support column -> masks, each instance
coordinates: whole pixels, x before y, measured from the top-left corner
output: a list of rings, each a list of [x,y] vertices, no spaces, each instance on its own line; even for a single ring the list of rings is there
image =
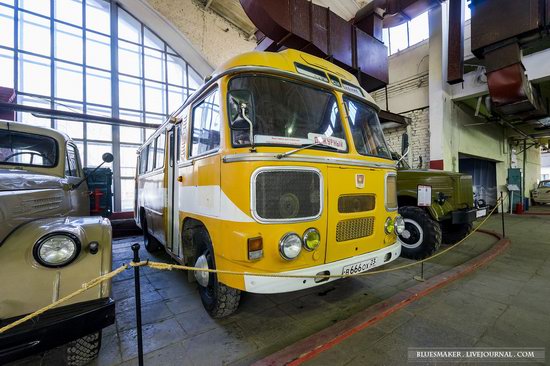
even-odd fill
[[[448,7],[447,3],[442,3],[441,6],[433,8],[429,13],[429,25],[430,29],[429,48],[429,115],[430,137],[430,157],[429,167],[433,169],[446,170],[458,170],[458,166],[453,166],[451,143],[450,128],[452,108],[452,103],[449,91],[449,87],[446,82],[447,78],[447,72],[446,68],[447,62],[448,23],[444,20],[448,18]]]

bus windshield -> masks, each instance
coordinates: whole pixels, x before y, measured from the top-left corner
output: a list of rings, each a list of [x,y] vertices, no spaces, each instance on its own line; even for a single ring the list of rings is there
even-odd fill
[[[360,101],[348,97],[344,97],[345,105],[348,113],[350,126],[355,146],[359,154],[374,156],[391,159],[391,153],[386,144],[378,116],[374,108]]]
[[[345,133],[343,129],[336,97],[330,92],[285,79],[269,76],[253,75],[237,76],[230,80],[228,92],[245,90],[251,95],[251,104],[248,108],[253,125],[254,139],[255,144],[291,145],[307,145],[312,143],[312,139],[319,135],[339,141],[345,146]],[[232,130],[232,146],[250,145],[250,135],[248,130]],[[229,103],[230,122],[234,120],[239,112],[236,103]],[[321,145],[317,148],[328,148],[330,147]],[[339,150],[347,151],[347,147]]]
[[[0,164],[17,165],[44,167],[52,167],[56,165],[57,161],[57,142],[52,138],[34,134],[18,132],[7,130],[0,130]]]

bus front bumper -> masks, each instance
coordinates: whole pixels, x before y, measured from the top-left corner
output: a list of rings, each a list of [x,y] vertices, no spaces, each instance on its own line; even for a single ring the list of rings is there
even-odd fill
[[[276,273],[279,275],[301,275],[308,276],[331,275],[342,275],[347,269],[350,274],[358,269],[362,266],[368,266],[368,270],[375,268],[388,263],[398,258],[401,252],[401,245],[398,240],[395,244],[388,246],[376,251],[334,262],[318,266],[298,270]],[[327,283],[335,280],[341,277],[327,278],[294,278],[254,276],[246,273],[244,276],[245,287],[245,291],[253,293],[269,294],[289,292],[305,289]],[[349,272],[350,267],[354,270]]]
[[[102,298],[96,300],[81,302],[49,310],[33,319],[19,325],[0,335],[0,365],[5,363],[59,346],[82,337],[96,332],[114,323],[115,315],[115,302],[110,298]],[[0,319],[0,327],[13,322],[21,317],[7,319]]]

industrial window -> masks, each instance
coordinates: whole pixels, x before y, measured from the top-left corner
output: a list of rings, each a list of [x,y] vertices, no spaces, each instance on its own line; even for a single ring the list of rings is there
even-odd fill
[[[17,95],[17,103],[37,107],[110,117],[152,124],[162,124],[169,113],[177,109],[202,82],[200,75],[163,40],[113,0],[0,0],[0,86],[14,88]],[[17,112],[17,120],[37,126],[52,127],[67,133],[79,148],[85,166],[94,167],[100,164],[103,152],[114,152],[116,162],[110,167],[114,170],[114,211],[133,208],[124,206],[122,196],[127,197],[135,188],[128,182],[135,174],[135,151],[154,130],[134,127],[103,125],[90,122],[72,121],[49,118],[39,118],[27,112]],[[123,151],[128,153],[133,165],[131,170]]]
[[[212,93],[193,108],[193,119],[191,156],[197,156],[214,150],[218,148],[220,144],[220,125],[219,102],[219,92],[217,91]]]
[[[383,41],[388,49],[388,55],[394,54],[429,38],[429,24],[428,13],[427,11],[407,22],[397,26],[383,29]]]

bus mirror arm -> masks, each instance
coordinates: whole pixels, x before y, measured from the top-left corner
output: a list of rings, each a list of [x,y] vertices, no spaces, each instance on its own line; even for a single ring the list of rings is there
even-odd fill
[[[408,146],[407,149],[405,152],[399,159],[396,163],[396,166],[399,166],[400,162],[408,155],[410,150]]]
[[[240,106],[241,112],[241,116],[249,125],[249,137],[251,145],[250,151],[252,152],[256,152],[256,150],[254,142],[254,129],[252,121],[250,120],[246,114],[246,111],[247,107],[246,103],[241,103]]]
[[[72,184],[71,190],[76,190],[83,182],[87,181],[89,177],[93,175],[96,171],[106,163],[110,163],[114,160],[114,156],[110,153],[103,153],[102,158],[103,162],[99,165],[91,172],[87,175],[84,176],[77,184],[73,185]]]

